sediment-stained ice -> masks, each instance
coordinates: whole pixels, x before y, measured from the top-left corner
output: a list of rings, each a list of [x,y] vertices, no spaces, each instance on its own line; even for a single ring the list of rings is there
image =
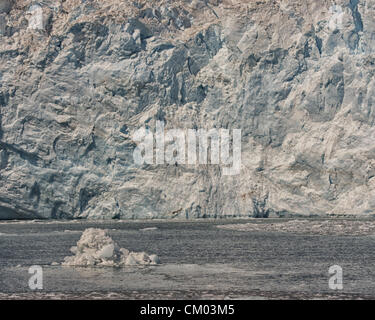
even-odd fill
[[[124,248],[119,247],[108,234],[108,230],[93,228],[89,228],[84,231],[80,239],[75,246],[70,249],[74,255],[72,256],[65,257],[64,261],[61,265],[66,266],[106,266],[119,267],[131,265],[153,265],[161,263],[158,257],[156,254],[150,255],[144,252],[131,252]]]

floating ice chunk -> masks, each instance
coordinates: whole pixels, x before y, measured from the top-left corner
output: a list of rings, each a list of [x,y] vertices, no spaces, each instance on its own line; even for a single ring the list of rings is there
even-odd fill
[[[159,229],[156,227],[150,227],[146,228],[140,229],[140,231],[153,231]]]
[[[160,264],[160,260],[158,256],[154,254],[150,255],[149,257],[152,262],[152,264]]]
[[[129,265],[152,265],[161,263],[157,255],[149,255],[144,252],[131,252],[124,248],[120,248],[107,233],[107,230],[93,228],[89,228],[84,231],[76,246],[73,247],[69,250],[75,255],[66,257],[61,265],[68,266],[112,266],[117,267]]]

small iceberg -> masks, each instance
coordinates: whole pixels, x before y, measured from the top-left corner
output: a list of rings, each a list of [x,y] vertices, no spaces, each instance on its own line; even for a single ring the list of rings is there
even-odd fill
[[[124,248],[119,247],[108,234],[108,230],[93,228],[89,228],[84,231],[80,239],[75,246],[70,249],[74,255],[72,256],[65,257],[64,261],[61,265],[66,266],[104,266],[119,267],[135,265],[155,265],[160,263],[158,256],[154,254],[150,255],[144,252],[131,252]]]

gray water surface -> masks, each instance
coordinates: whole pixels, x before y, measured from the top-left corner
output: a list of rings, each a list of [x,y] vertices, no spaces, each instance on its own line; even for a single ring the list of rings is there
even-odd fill
[[[226,221],[172,222],[155,221],[139,222],[116,221],[102,222],[34,222],[0,223],[0,298],[19,298],[102,299],[144,299],[178,299],[183,298],[207,299],[302,298],[375,298],[375,236],[330,236],[268,232],[244,232],[218,229],[217,225],[228,223],[244,223],[238,220]],[[83,230],[90,227],[108,229],[111,236],[119,245],[132,251],[145,251],[159,256],[163,264],[156,266],[113,268],[80,268],[52,266],[53,262],[61,263],[65,256],[71,255],[70,248],[76,244]],[[32,265],[42,265],[44,279],[43,290],[31,291],[28,285],[28,268]],[[337,291],[331,290],[328,285],[329,274],[328,270],[331,265],[340,265],[343,269],[343,290]],[[256,223],[271,223],[273,220],[257,220]],[[158,228],[153,230],[139,231],[144,228]]]

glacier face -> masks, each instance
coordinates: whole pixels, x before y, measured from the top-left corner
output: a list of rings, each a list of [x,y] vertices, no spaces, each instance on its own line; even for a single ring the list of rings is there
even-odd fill
[[[375,109],[373,103],[375,88],[375,2],[363,0],[281,0],[138,1],[120,0],[49,0],[41,2],[0,0],[0,218],[188,218],[234,216],[336,215],[347,214],[370,215],[375,208]],[[157,121],[164,121],[167,129],[192,128],[242,129],[242,163],[240,175],[225,176],[218,165],[135,165],[132,154],[136,145],[132,135],[141,126],[154,130]]]

